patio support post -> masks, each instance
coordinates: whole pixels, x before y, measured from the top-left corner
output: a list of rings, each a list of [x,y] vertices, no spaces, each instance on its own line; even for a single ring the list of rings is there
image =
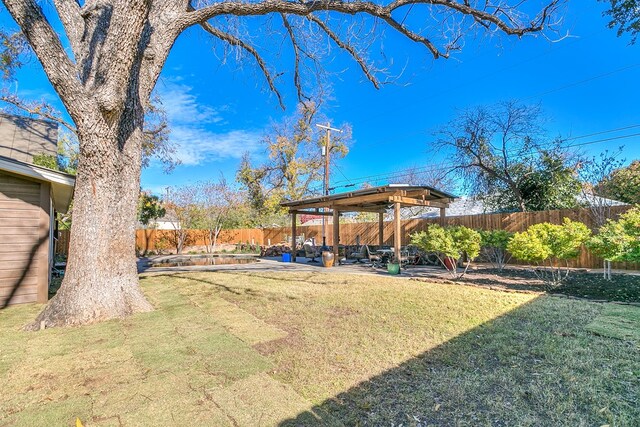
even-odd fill
[[[291,213],[292,215],[292,233],[291,258],[292,262],[296,262],[296,230],[297,214],[295,211]]]
[[[379,236],[378,237],[378,243],[380,249],[384,244],[384,214],[383,212],[379,212],[378,225],[379,230],[378,231]]]
[[[400,202],[395,202],[394,205],[394,253],[396,261],[399,262],[402,242],[401,229],[401,216],[400,212],[401,204]]]
[[[337,266],[339,262],[339,212],[334,206],[333,213],[333,244],[334,262]]]
[[[441,226],[445,226],[445,220],[446,212],[446,208],[442,207],[441,206],[440,211],[439,222]]]

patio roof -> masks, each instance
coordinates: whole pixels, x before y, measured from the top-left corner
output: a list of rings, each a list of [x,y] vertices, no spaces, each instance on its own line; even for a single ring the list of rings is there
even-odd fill
[[[348,192],[293,201],[284,202],[280,205],[288,209],[292,216],[292,230],[293,258],[295,262],[296,252],[295,248],[297,221],[297,214],[308,214],[329,215],[333,216],[332,230],[333,234],[333,252],[336,259],[338,259],[340,238],[339,231],[339,217],[342,212],[378,212],[378,227],[379,245],[382,246],[384,229],[383,218],[385,211],[393,206],[394,212],[393,230],[394,236],[394,253],[395,259],[400,260],[400,254],[402,226],[400,219],[400,207],[405,206],[419,206],[440,208],[440,215],[443,220],[445,210],[456,197],[428,186],[422,186],[403,184],[390,184],[385,186],[374,187]],[[323,242],[325,239],[325,229],[323,224]],[[325,211],[327,207],[331,211]]]
[[[428,186],[422,186],[403,184],[390,184],[385,186],[374,187],[348,192],[292,201],[282,202],[281,206],[288,208],[290,213],[299,213],[322,214],[318,209],[325,208],[342,212],[384,212],[396,203],[406,206],[423,206],[445,208],[454,200],[455,196]]]

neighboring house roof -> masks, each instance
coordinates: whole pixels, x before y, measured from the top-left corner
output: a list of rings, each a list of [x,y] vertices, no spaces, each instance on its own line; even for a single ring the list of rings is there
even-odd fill
[[[0,170],[30,178],[50,183],[52,190],[51,192],[54,206],[57,211],[62,213],[66,213],[70,205],[73,195],[73,191],[75,183],[75,177],[71,175],[31,164],[8,158],[0,155]]]
[[[598,196],[594,194],[588,194],[584,193],[586,194],[581,194],[577,196],[577,202],[582,205],[586,205],[589,204],[597,206],[619,206],[626,205],[626,203],[619,201]]]
[[[455,216],[476,215],[488,213],[486,206],[482,201],[474,198],[464,197],[454,199],[445,210],[445,216],[451,217]],[[440,216],[440,209],[434,208],[407,208],[401,213],[404,219],[435,218]]]
[[[57,154],[58,126],[56,123],[49,121],[20,116],[11,115],[0,113],[0,155],[23,162],[32,163],[33,154],[47,154],[55,156]]]
[[[445,216],[449,217],[498,213],[499,211],[489,209],[482,200],[470,197],[461,197],[450,203],[449,207],[445,211]],[[434,218],[439,217],[440,214],[439,209],[429,208],[407,208],[402,212],[403,218],[407,219]],[[618,206],[625,205],[626,203],[601,197],[596,195],[589,195],[581,194],[576,196],[576,200],[578,204],[583,205],[588,202],[596,204],[611,206]]]

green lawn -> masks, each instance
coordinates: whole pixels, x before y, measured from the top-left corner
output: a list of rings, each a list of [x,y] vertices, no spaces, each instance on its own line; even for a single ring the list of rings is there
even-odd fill
[[[73,426],[77,417],[87,426],[191,425],[195,426],[322,425],[470,425],[501,425],[634,426],[640,417],[640,348],[635,336],[618,332],[621,327],[633,327],[640,319],[636,306],[620,311],[611,305],[549,296],[500,292],[471,287],[434,284],[374,276],[267,273],[247,274],[229,272],[151,276],[141,279],[146,294],[158,309],[150,313],[81,328],[55,329],[34,333],[21,332],[20,327],[34,317],[40,307],[20,305],[0,312],[0,426]]]

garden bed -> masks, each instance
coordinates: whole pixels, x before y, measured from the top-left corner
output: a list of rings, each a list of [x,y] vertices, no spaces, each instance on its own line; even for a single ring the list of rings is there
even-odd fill
[[[569,272],[569,276],[561,286],[551,290],[547,290],[543,281],[536,276],[533,271],[521,267],[506,268],[502,271],[492,268],[479,267],[469,271],[464,277],[453,281],[446,272],[435,272],[416,279],[417,280],[433,282],[434,281],[483,287],[496,290],[530,293],[545,292],[598,301],[607,301],[640,304],[640,276],[629,274],[614,274],[611,281],[605,280],[601,274],[593,273],[583,270]]]

